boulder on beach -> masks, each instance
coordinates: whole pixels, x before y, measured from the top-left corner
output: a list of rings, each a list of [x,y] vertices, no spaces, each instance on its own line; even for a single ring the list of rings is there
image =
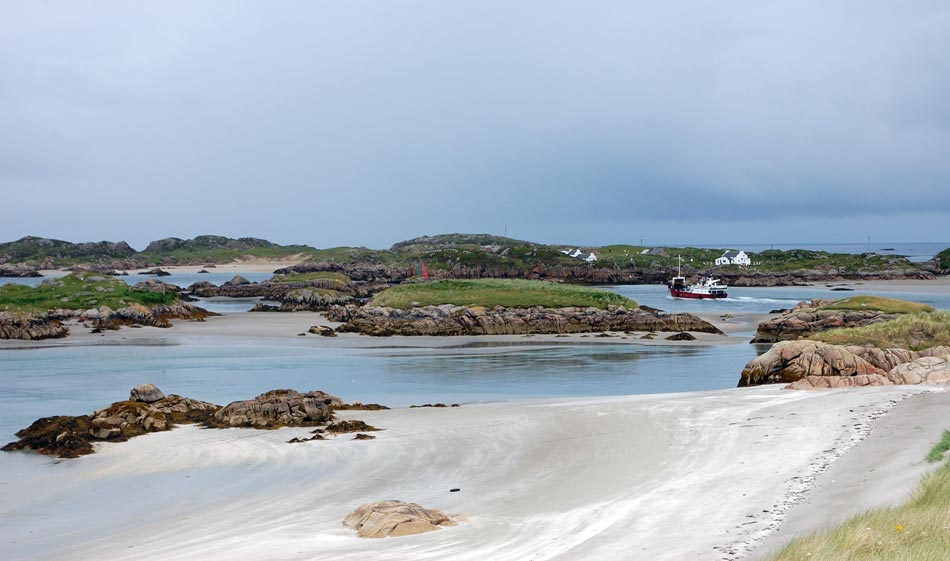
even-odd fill
[[[251,400],[233,402],[217,411],[209,424],[218,428],[235,427],[247,427],[271,429],[286,426],[314,426],[324,424],[332,420],[334,407],[342,406],[343,402],[339,398],[321,391],[315,391],[303,393],[288,389],[279,389],[266,392]]]
[[[337,333],[330,327],[322,325],[315,326],[311,326],[308,331],[312,334],[317,334],[324,337],[336,337]]]
[[[397,537],[423,533],[438,530],[443,526],[454,526],[458,523],[448,515],[438,510],[424,508],[415,503],[393,500],[386,500],[362,505],[344,518],[343,525],[349,528],[356,530],[359,537],[370,538]]]
[[[164,276],[170,276],[172,274],[160,268],[155,268],[140,274],[147,275],[152,275],[161,277]]]

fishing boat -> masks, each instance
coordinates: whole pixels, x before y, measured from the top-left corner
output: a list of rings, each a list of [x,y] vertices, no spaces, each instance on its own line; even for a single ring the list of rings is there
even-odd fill
[[[673,298],[696,299],[720,299],[727,298],[727,286],[722,284],[720,280],[712,277],[704,277],[698,282],[693,284],[687,285],[686,280],[681,273],[681,257],[680,259],[677,276],[673,277],[668,285],[670,294]]]

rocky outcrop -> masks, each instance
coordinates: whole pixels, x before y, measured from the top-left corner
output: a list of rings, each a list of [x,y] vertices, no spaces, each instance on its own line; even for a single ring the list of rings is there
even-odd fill
[[[54,314],[46,313],[23,313],[0,311],[0,339],[35,340],[66,337],[69,333],[69,329],[62,323],[62,317]]]
[[[434,531],[446,526],[454,526],[458,524],[448,515],[438,510],[424,508],[415,503],[392,500],[363,504],[343,519],[343,526],[356,530],[358,537],[369,538],[398,537]]]
[[[172,274],[160,268],[153,268],[152,270],[146,271],[140,274],[147,275],[153,275],[158,277],[169,276]]]
[[[749,362],[743,370],[740,378],[739,387],[773,383],[791,383],[808,376],[843,376],[866,375],[885,375],[887,371],[877,367],[855,353],[852,348],[811,341],[789,341],[777,343],[766,353]]]
[[[943,382],[943,376],[950,375],[950,369],[943,373],[950,358],[950,348],[940,346],[916,352],[898,348],[881,349],[858,346],[846,346],[806,340],[777,342],[769,351],[749,362],[743,370],[738,383],[739,387],[775,383],[790,383],[793,389],[827,388],[874,385],[913,384],[925,382]]]
[[[21,263],[15,264],[0,264],[0,277],[17,278],[42,277],[42,275],[37,268]]]
[[[344,294],[322,293],[318,291],[307,289],[300,289],[290,291],[281,298],[279,311],[323,311],[327,310],[332,306],[345,305],[353,301],[354,297]]]
[[[288,389],[280,389],[267,392],[251,400],[233,402],[217,411],[209,424],[218,428],[237,427],[247,427],[271,429],[286,426],[314,426],[328,423],[333,417],[333,407],[342,406],[342,401],[338,398],[321,391],[302,393]]]
[[[439,336],[574,333],[613,331],[690,331],[722,334],[713,325],[690,314],[668,314],[640,309],[628,310],[620,306],[607,309],[573,307],[569,308],[492,308],[443,305],[438,306],[415,307],[408,310],[370,306],[358,308],[354,306],[337,306],[330,309],[327,315],[328,319],[343,323],[336,331],[358,333],[375,336],[404,335],[408,336],[431,335]]]
[[[3,451],[24,450],[33,450],[40,453],[65,458],[73,458],[94,452],[93,443],[104,441],[118,442],[147,433],[169,430],[177,424],[207,422],[220,406],[175,395],[171,395],[149,403],[133,400],[114,403],[106,408],[88,415],[76,416],[61,416],[41,418],[28,427],[15,434],[21,439],[3,446]]]
[[[773,343],[779,341],[800,339],[815,333],[832,329],[859,327],[892,320],[896,318],[897,314],[888,314],[873,310],[852,311],[838,310],[824,310],[819,308],[826,301],[816,302],[801,303],[802,304],[778,317],[770,319],[760,323],[752,343]]]
[[[908,384],[931,383],[938,383],[945,384],[950,382],[950,361],[946,358],[941,358],[933,356],[926,356],[897,366],[889,372],[889,377],[897,383]]]
[[[84,316],[80,313],[79,318],[94,319],[94,326],[98,328],[115,329],[124,325],[139,325],[166,328],[171,327],[171,319],[185,319],[199,321],[218,314],[188,303],[179,302],[172,304],[147,307],[140,304],[135,304],[115,310],[101,309],[97,310],[98,315],[94,318],[88,314]]]
[[[269,429],[285,426],[311,426],[328,424],[333,418],[334,409],[387,409],[375,404],[364,406],[357,403],[347,406],[338,398],[320,391],[301,393],[291,390],[272,390],[252,400],[231,403],[225,407],[176,395],[166,395],[152,384],[143,384],[132,388],[129,400],[114,403],[108,407],[88,415],[74,416],[60,416],[41,418],[28,427],[16,433],[20,440],[4,445],[3,451],[31,450],[48,455],[70,458],[93,453],[95,442],[120,442],[146,433],[170,430],[179,424],[195,423],[210,428],[247,427]],[[379,430],[361,421],[349,420],[330,425],[326,430],[331,433]]]

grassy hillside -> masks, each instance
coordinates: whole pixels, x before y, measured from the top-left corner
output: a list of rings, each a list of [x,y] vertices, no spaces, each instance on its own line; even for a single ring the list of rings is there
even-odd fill
[[[879,311],[890,314],[902,314],[928,312],[933,312],[935,309],[928,305],[909,301],[873,296],[857,296],[843,299],[822,307],[819,309],[830,310],[863,311],[868,310]]]
[[[936,311],[905,314],[891,321],[856,328],[836,329],[814,334],[810,339],[836,344],[870,345],[878,348],[899,347],[915,350],[920,350],[940,345],[950,345],[950,311]]]
[[[339,247],[319,249],[304,245],[280,245],[258,238],[229,238],[221,236],[199,236],[193,239],[167,238],[151,242],[144,251],[137,252],[123,242],[113,243],[80,244],[39,238],[28,238],[0,245],[0,261],[37,265],[48,259],[56,266],[82,264],[108,264],[115,261],[132,260],[140,266],[216,263],[227,263],[243,257],[276,259],[299,255],[308,261],[403,267],[414,267],[424,261],[431,270],[477,269],[500,274],[513,270],[527,271],[539,265],[547,268],[574,267],[605,269],[640,270],[658,268],[669,270],[676,267],[680,256],[684,267],[699,269],[715,268],[715,261],[726,249],[648,247],[633,245],[612,245],[600,247],[542,244],[493,235],[456,233],[415,238],[394,244],[391,248],[378,250],[361,247]],[[749,271],[784,272],[803,270],[819,270],[837,274],[914,268],[913,264],[898,256],[836,254],[801,250],[780,251],[774,250],[751,255],[753,263]],[[561,252],[580,248],[587,255],[593,250],[599,260],[590,264]],[[724,269],[740,270],[736,265]]]
[[[19,284],[9,284],[0,286],[0,310],[19,312],[40,312],[58,309],[86,309],[104,306],[114,309],[122,308],[134,303],[148,306],[173,303],[179,298],[176,292],[160,293],[136,290],[120,279],[83,273],[75,273],[59,279],[50,279],[34,288]]]
[[[22,263],[35,266],[39,266],[50,261],[59,266],[71,265],[78,263],[97,263],[123,259],[131,257],[137,252],[125,242],[110,242],[106,241],[98,242],[74,243],[67,241],[28,236],[12,242],[0,243],[0,262]]]
[[[444,280],[425,283],[400,285],[386,290],[373,297],[371,305],[408,309],[415,305],[425,306],[447,304],[490,307],[499,306],[521,308],[540,306],[551,308],[578,306],[606,309],[609,304],[633,308],[637,306],[635,302],[615,293],[586,287],[539,281],[480,279],[476,280]]]
[[[947,559],[950,549],[950,464],[946,464],[924,480],[915,495],[906,503],[898,507],[873,510],[852,518],[840,526],[795,540],[770,557],[767,561],[934,561]]]

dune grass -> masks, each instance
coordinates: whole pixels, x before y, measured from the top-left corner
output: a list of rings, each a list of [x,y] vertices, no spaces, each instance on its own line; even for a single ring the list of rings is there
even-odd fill
[[[136,290],[121,279],[84,273],[74,273],[58,279],[51,279],[35,287],[18,284],[8,284],[0,287],[0,310],[19,312],[42,312],[57,309],[86,309],[107,306],[113,309],[121,308],[134,303],[148,306],[173,303],[178,300],[178,294],[173,291],[165,293]]]
[[[836,301],[834,303],[821,307],[822,310],[835,310],[858,311],[870,310],[879,311],[890,314],[907,314],[925,312],[931,312],[935,309],[928,305],[910,301],[868,295],[866,296],[856,296]]]
[[[872,510],[854,517],[837,527],[795,540],[767,559],[767,561],[939,561],[950,558],[950,464],[946,464],[925,478],[916,492],[908,502],[898,507]],[[950,430],[941,441],[950,445]]]
[[[945,454],[950,448],[950,430],[945,430],[941,439],[932,449],[927,456],[927,460],[930,462],[937,462],[943,459]]]
[[[448,304],[472,306],[524,308],[542,306],[549,308],[570,307],[593,307],[605,309],[610,305],[624,306],[629,309],[637,307],[637,303],[616,293],[588,287],[532,280],[477,279],[473,280],[443,280],[432,282],[395,286],[375,295],[371,301],[372,305],[405,309],[411,308],[414,304],[423,306]]]
[[[950,346],[950,311],[937,311],[929,313],[906,314],[889,321],[860,327],[835,329],[810,335],[810,339],[841,345],[868,345],[880,348],[899,347],[912,350],[921,350],[940,345]]]

